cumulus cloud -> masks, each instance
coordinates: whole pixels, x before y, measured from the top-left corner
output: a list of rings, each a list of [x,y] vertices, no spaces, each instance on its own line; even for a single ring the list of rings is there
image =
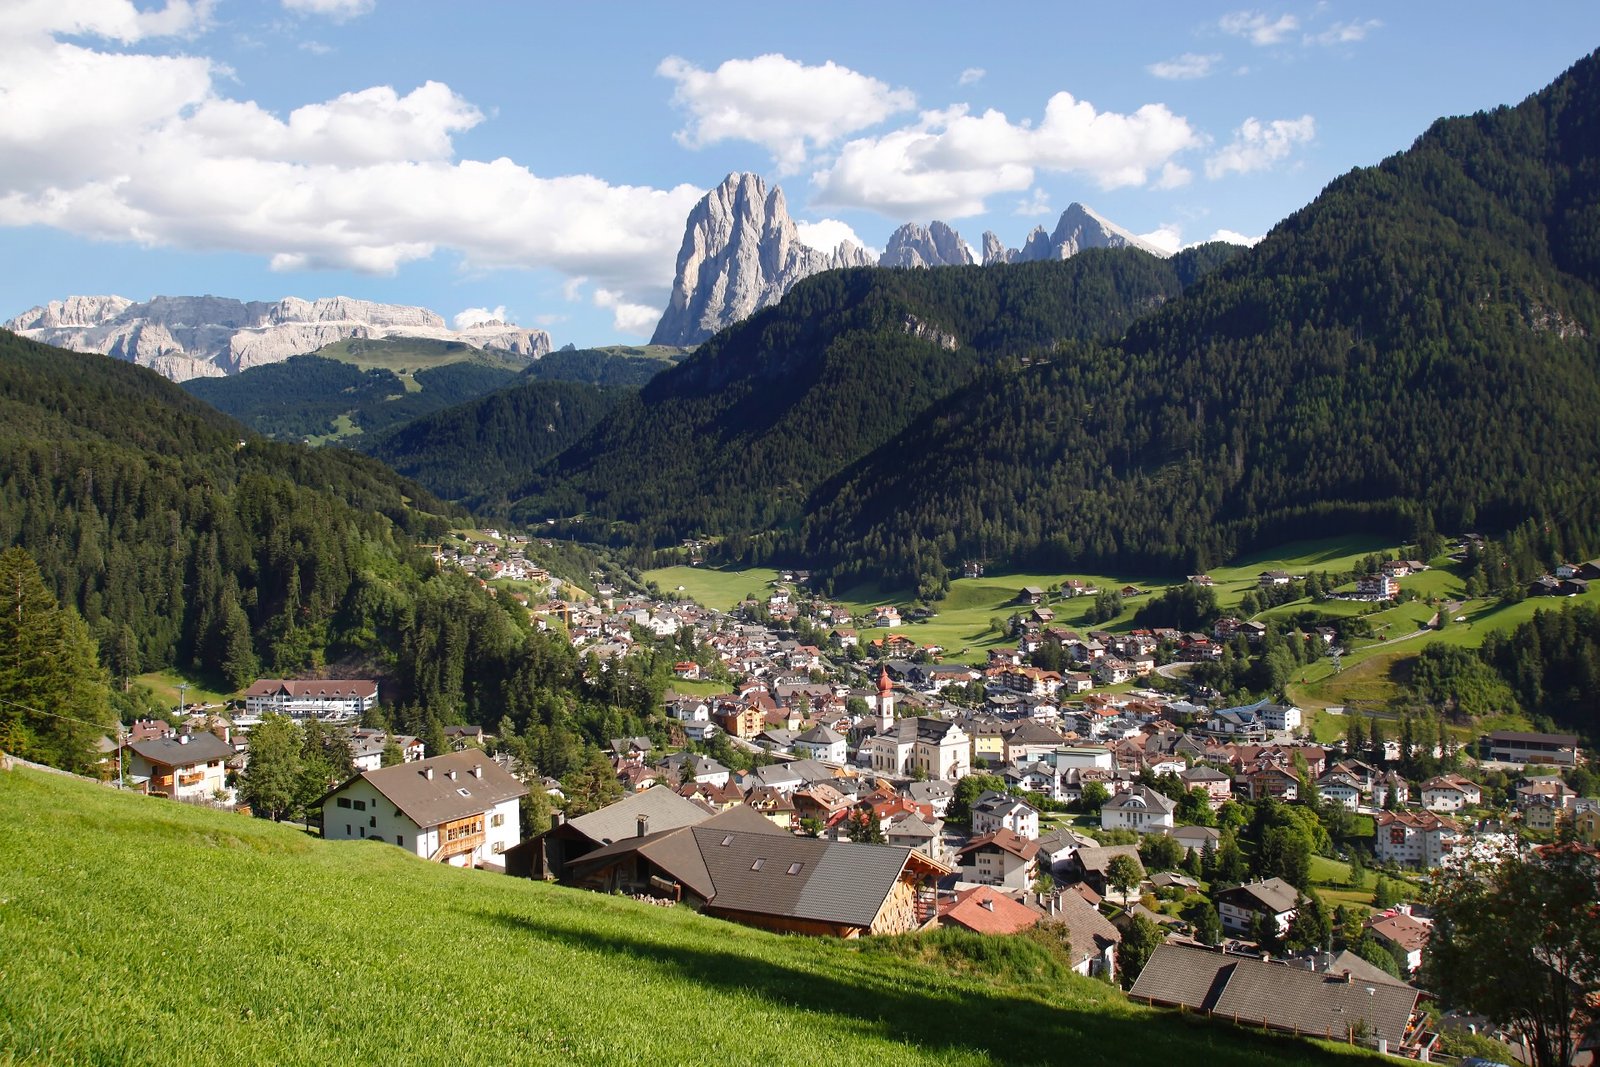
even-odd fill
[[[1192,178],[1192,172],[1187,168],[1173,162],[1167,162],[1163,166],[1160,174],[1153,184],[1153,188],[1160,190],[1168,190],[1178,188],[1188,184]]]
[[[508,322],[504,304],[493,309],[481,308],[467,308],[453,316],[453,328],[458,332],[475,326],[489,324],[504,324]]]
[[[963,70],[958,78],[958,85],[963,86],[968,86],[976,83],[982,80],[986,74],[986,69],[977,67],[970,67]]]
[[[1163,167],[1178,152],[1198,146],[1202,141],[1186,120],[1161,104],[1146,104],[1130,114],[1097,111],[1092,104],[1061,91],[1048,100],[1042,121],[1014,123],[996,109],[972,115],[965,105],[923,112],[918,123],[877,137],[846,142],[831,165],[813,174],[814,200],[821,204],[872,209],[899,219],[926,215],[953,218],[983,213],[988,195],[1029,190],[1038,171],[1081,174],[1105,189],[1147,184],[1151,170]]]
[[[1168,80],[1186,80],[1202,78],[1210,75],[1222,58],[1220,54],[1207,54],[1185,53],[1172,59],[1151,64],[1147,69],[1149,73],[1156,77]]]
[[[1217,24],[1226,33],[1246,39],[1256,46],[1266,46],[1280,43],[1299,28],[1299,22],[1296,17],[1286,14],[1274,19],[1263,13],[1255,11],[1237,11],[1224,15]]]
[[[1247,119],[1235,130],[1232,142],[1205,161],[1206,176],[1215,179],[1233,173],[1247,173],[1269,168],[1289,155],[1296,145],[1308,142],[1315,136],[1314,118],[1308,114],[1292,120],[1282,119],[1264,123],[1253,117]]]
[[[1233,230],[1223,228],[1216,231],[1206,240],[1210,242],[1218,241],[1251,247],[1260,242],[1264,235],[1248,236]]]
[[[1044,190],[1036,187],[1030,191],[1030,195],[1018,201],[1013,214],[1026,217],[1046,216],[1052,213],[1049,194]]]
[[[807,246],[820,251],[833,252],[841,243],[848,242],[866,249],[866,244],[849,225],[839,220],[826,218],[815,222],[796,221],[795,225],[800,241]]]
[[[230,251],[263,257],[275,270],[346,269],[383,273],[448,249],[471,268],[544,268],[596,280],[623,304],[666,300],[684,219],[703,191],[685,184],[669,190],[613,185],[591,175],[542,176],[509,159],[457,160],[452,138],[484,120],[479,110],[441,83],[429,82],[406,91],[380,85],[302,106],[281,117],[254,102],[224,96],[225,71],[206,57],[97,49],[87,37],[133,42],[162,29],[185,33],[205,17],[205,5],[173,3],[152,13],[112,0],[77,0],[73,3],[0,5],[0,31],[12,30],[0,85],[0,226],[44,225],[87,237],[193,250]]]
[[[675,136],[684,147],[699,148],[727,140],[745,140],[761,145],[771,153],[780,173],[794,173],[806,160],[810,149],[830,145],[843,137],[915,106],[915,95],[829,61],[819,66],[807,66],[777,53],[728,61],[707,72],[674,55],[660,62],[656,72],[676,83],[672,101],[688,113],[688,122]]]
[[[1168,255],[1174,254],[1183,247],[1181,229],[1173,224],[1163,224],[1153,231],[1137,235],[1141,240],[1159,249]]]
[[[1306,35],[1303,40],[1306,45],[1314,44],[1328,46],[1358,42],[1362,40],[1373,30],[1381,27],[1383,23],[1377,19],[1334,24],[1320,33]]]
[[[325,17],[341,22],[364,15],[372,11],[375,5],[375,0],[282,0],[283,7],[291,12]]]
[[[627,301],[621,294],[600,287],[593,295],[593,301],[596,306],[609,309],[613,312],[613,327],[621,332],[642,336],[650,336],[662,314],[659,308]]]

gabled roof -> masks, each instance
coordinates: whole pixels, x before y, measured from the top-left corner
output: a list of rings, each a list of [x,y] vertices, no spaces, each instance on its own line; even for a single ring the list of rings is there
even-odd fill
[[[329,792],[328,798],[340,792],[358,779],[364,779],[417,826],[425,828],[484,812],[504,801],[527,795],[529,789],[479,751],[468,750],[362,772]]]
[[[844,741],[843,737],[826,726],[819,724],[806,731],[798,737],[795,741],[815,745],[832,745]]]
[[[1041,922],[1062,922],[1067,928],[1074,962],[1079,963],[1122,941],[1122,933],[1080,892],[1071,889],[1053,894],[1054,910],[1050,910],[1052,897],[1046,897],[1036,904],[1037,897],[1028,897],[1027,904],[1043,913]]]
[[[1431,928],[1410,915],[1400,912],[1394,912],[1368,920],[1368,927],[1375,936],[1394,943],[1408,951],[1420,951],[1426,945],[1431,933]]]
[[[566,825],[599,844],[607,844],[637,835],[637,819],[642,815],[648,819],[647,827],[652,833],[704,822],[710,815],[704,808],[681,796],[668,787],[657,785],[599,810],[570,820]]]
[[[218,760],[225,760],[235,755],[233,746],[207,731],[189,735],[186,742],[177,737],[151,738],[134,742],[128,747],[151,763],[169,767],[182,767]]]
[[[1362,1025],[1373,1035],[1387,1039],[1393,1049],[1400,1046],[1418,997],[1417,989],[1395,984],[1345,980],[1337,975],[1317,974],[1282,964],[1187,945],[1168,943],[1157,947],[1128,994],[1135,999],[1204,1011],[1248,1023],[1347,1041],[1353,1026]]]
[[[956,925],[980,934],[1000,935],[1017,933],[1038,924],[1041,917],[1036,911],[989,886],[980,886],[958,893],[954,901],[940,910],[940,925]]]
[[[1170,814],[1175,813],[1176,803],[1161,793],[1148,787],[1141,785],[1125,793],[1120,793],[1106,801],[1102,808],[1114,811],[1146,811]]]
[[[1295,910],[1298,906],[1299,894],[1297,889],[1282,879],[1275,877],[1221,891],[1214,896],[1220,902],[1226,898],[1257,911],[1266,911],[1278,915]]]
[[[1038,844],[1028,840],[1008,829],[1001,828],[973,839],[957,852],[958,856],[964,856],[988,847],[993,847],[1016,856],[1024,860],[1032,859],[1038,852]]]

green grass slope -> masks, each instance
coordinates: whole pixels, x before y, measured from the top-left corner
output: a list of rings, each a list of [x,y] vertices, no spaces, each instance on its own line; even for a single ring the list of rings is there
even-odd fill
[[[897,942],[858,945],[764,934],[672,909],[427,864],[378,843],[322,843],[283,826],[121,794],[85,783],[18,769],[0,774],[0,892],[0,1063],[570,1063],[971,1064],[1060,1062],[1063,1058],[1130,1064],[1350,1063],[1354,1052],[1150,1012],[1098,983],[1074,978],[1039,984],[1017,976],[1025,942],[965,942],[966,968],[945,966],[948,953]],[[934,949],[963,942],[943,936]]]

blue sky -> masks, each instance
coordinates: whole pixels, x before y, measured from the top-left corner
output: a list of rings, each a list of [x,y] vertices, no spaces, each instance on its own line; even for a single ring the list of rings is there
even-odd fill
[[[823,3],[738,6],[389,0],[172,0],[5,0],[0,6],[0,290],[0,319],[72,294],[352,297],[425,306],[461,322],[494,318],[548,329],[557,345],[637,342],[648,335],[668,294],[686,212],[730,171],[755,171],[781,187],[806,240],[821,247],[847,235],[874,249],[903,221],[946,220],[976,248],[985,229],[1014,247],[1077,200],[1126,228],[1174,248],[1222,233],[1257,238],[1341,173],[1403,149],[1435,118],[1522,100],[1600,43],[1600,4],[1314,2],[1252,6],[1194,3]]]

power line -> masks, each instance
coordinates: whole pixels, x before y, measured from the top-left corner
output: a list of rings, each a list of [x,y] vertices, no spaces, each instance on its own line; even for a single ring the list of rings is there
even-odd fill
[[[21,709],[35,714],[42,715],[78,723],[98,729],[104,730],[108,728],[106,723],[97,723],[61,713],[37,708],[0,697],[0,703]],[[119,732],[121,727],[118,723]]]

